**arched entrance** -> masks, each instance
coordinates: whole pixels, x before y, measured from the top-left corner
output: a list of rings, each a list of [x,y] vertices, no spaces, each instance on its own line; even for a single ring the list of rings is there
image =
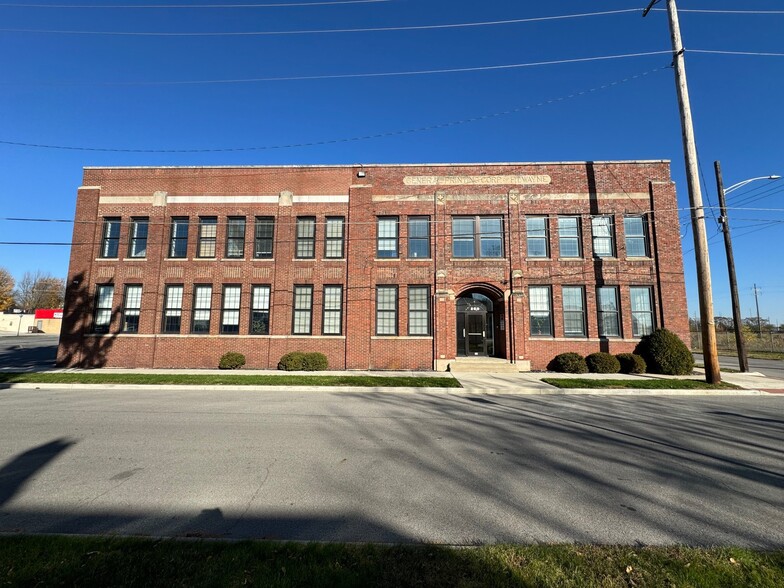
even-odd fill
[[[493,292],[475,289],[464,292],[456,299],[456,334],[457,346],[456,357],[503,357],[505,348],[503,338],[504,325],[503,298],[497,296],[495,300],[489,296],[496,296]]]

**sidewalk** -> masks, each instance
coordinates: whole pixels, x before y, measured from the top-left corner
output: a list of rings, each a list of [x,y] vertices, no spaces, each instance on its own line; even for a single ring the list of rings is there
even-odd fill
[[[462,387],[448,388],[387,387],[273,386],[242,385],[232,387],[250,391],[281,391],[295,389],[299,391],[320,391],[421,393],[551,395],[575,395],[696,396],[725,396],[775,394],[784,394],[784,380],[767,377],[759,373],[722,373],[723,381],[739,386],[743,390],[613,389],[560,389],[543,382],[543,378],[619,379],[634,380],[642,378],[667,379],[676,377],[651,374],[637,375],[615,374],[561,374],[550,372],[524,372],[513,374],[431,372],[427,371],[356,371],[284,372],[276,370],[238,370],[138,369],[104,368],[87,370],[70,368],[47,370],[47,373],[164,374],[245,375],[313,375],[399,377],[454,377]],[[8,389],[149,389],[152,385],[130,384],[56,384],[27,383],[5,385]],[[156,388],[164,390],[177,389],[216,390],[231,388],[231,385],[157,385]],[[703,380],[702,370],[696,369],[694,375],[685,377],[697,380]]]

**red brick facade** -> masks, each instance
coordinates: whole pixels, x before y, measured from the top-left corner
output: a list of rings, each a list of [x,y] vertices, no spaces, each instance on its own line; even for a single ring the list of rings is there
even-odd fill
[[[248,368],[273,368],[288,351],[321,351],[332,369],[444,369],[457,355],[483,353],[542,370],[558,352],[631,351],[648,323],[673,330],[688,342],[688,324],[676,197],[666,160],[531,164],[402,165],[270,167],[86,168],[78,195],[63,328],[57,363],[64,366],[163,367],[214,368],[225,351],[244,353]],[[179,332],[164,332],[166,286],[182,287]],[[258,216],[275,227],[271,258],[256,257],[255,227]],[[268,331],[251,320],[253,287],[269,287]],[[324,286],[340,287],[338,306],[328,304],[333,332],[339,316],[339,334],[324,333]],[[332,230],[343,221],[342,257],[326,257],[327,219]],[[180,241],[182,257],[172,257],[172,218],[188,218],[187,241]],[[472,292],[478,301],[492,300],[493,313],[458,316]],[[207,308],[194,312],[196,285],[213,287]],[[298,238],[298,219],[315,218],[314,240]],[[207,256],[212,228],[200,228],[200,218],[215,219],[215,257]],[[294,286],[312,287],[312,299],[301,298],[295,320]],[[222,295],[226,285],[240,294],[238,314]],[[118,239],[106,234],[107,218],[119,229]],[[229,219],[245,219],[244,230],[229,227]],[[600,313],[597,290],[601,286],[606,310]],[[305,329],[310,316],[310,334],[293,334],[294,328]],[[233,230],[232,252],[227,247],[227,234]],[[469,334],[483,327],[484,337]],[[314,257],[302,258],[312,245]]]

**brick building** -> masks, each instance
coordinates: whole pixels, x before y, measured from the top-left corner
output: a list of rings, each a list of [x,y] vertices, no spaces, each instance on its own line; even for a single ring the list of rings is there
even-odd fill
[[[333,369],[443,369],[462,358],[488,358],[488,366],[541,369],[560,352],[631,351],[640,337],[655,327],[668,327],[688,342],[688,324],[676,197],[667,160],[605,162],[331,166],[86,168],[78,194],[62,335],[57,362],[65,366],[170,367],[214,368],[225,351],[243,352],[249,368],[273,368],[288,351],[321,351]]]

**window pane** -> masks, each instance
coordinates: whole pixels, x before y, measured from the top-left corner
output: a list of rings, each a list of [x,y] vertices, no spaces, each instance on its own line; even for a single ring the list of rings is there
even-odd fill
[[[581,287],[564,287],[562,291],[564,310],[571,311],[583,311],[583,293]]]
[[[429,297],[430,288],[426,286],[411,286],[408,291],[409,317],[409,325],[408,327],[410,335],[430,335]]]
[[[467,240],[453,240],[453,257],[460,257],[469,258],[474,257],[474,243],[473,239]]]
[[[301,218],[297,220],[297,236],[300,238],[315,238],[315,219],[309,218]]]
[[[171,239],[169,256],[173,258],[184,258],[187,254],[187,244],[188,222],[188,218],[173,218],[171,228]]]
[[[530,307],[532,311],[544,311],[549,312],[550,307],[549,288],[547,287],[531,287],[529,291],[530,299]]]
[[[311,330],[312,286],[295,286],[294,291],[294,303],[293,334],[310,334]]]
[[[482,237],[480,244],[480,257],[502,257],[502,242],[500,238],[492,238],[490,239]]]
[[[474,218],[454,218],[452,224],[452,232],[453,236],[469,236],[473,239],[474,229]]]
[[[378,286],[376,294],[376,333],[379,335],[397,335],[397,288],[388,286]]]
[[[254,286],[252,293],[252,304],[250,330],[251,334],[258,334],[265,335],[269,334],[269,316],[270,286]]]

